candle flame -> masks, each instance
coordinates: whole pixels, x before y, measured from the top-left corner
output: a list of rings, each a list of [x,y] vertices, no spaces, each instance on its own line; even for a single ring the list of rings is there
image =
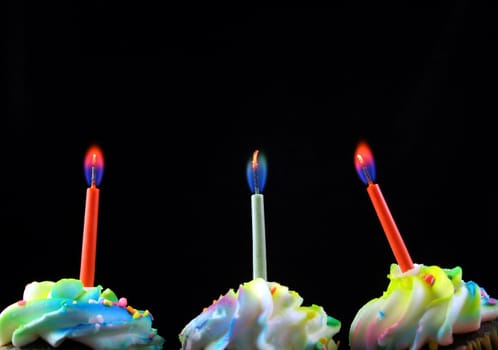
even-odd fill
[[[376,172],[374,159],[372,153],[368,144],[364,141],[360,141],[356,149],[354,158],[354,162],[356,170],[360,178],[364,184],[369,184],[375,182]]]
[[[87,182],[89,186],[98,186],[102,180],[103,174],[104,161],[103,154],[100,148],[96,145],[92,145],[87,151],[84,161],[84,167],[85,175]]]
[[[265,157],[258,151],[260,150],[255,150],[253,154],[252,159],[247,163],[246,173],[249,186],[252,193],[261,193],[263,190],[265,185],[267,173],[267,165]]]

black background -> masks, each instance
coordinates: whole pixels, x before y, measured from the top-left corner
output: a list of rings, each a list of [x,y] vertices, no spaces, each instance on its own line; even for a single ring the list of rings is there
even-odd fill
[[[86,189],[82,160],[88,147],[95,142],[103,148],[105,163],[100,200],[96,283],[109,287],[138,309],[150,309],[168,349],[180,348],[177,336],[185,324],[220,295],[252,279],[250,194],[245,175],[246,163],[257,148],[268,158],[268,178],[265,191],[268,279],[285,285],[302,295],[304,305],[317,304],[343,323],[338,338],[345,346],[350,323],[357,309],[387,288],[389,265],[395,261],[365,189],[353,166],[353,153],[360,138],[369,141],[377,165],[377,178],[414,262],[445,267],[463,266],[463,280],[474,280],[494,296],[498,294],[494,265],[497,241],[497,161],[495,127],[497,93],[496,14],[495,2],[454,1],[431,6],[353,6],[336,2],[333,8],[176,8],[158,4],[98,1],[53,3],[9,1],[7,55],[3,66],[8,89],[8,108],[0,129],[2,153],[0,230],[2,278],[0,304],[6,306],[20,299],[26,282],[78,276]]]

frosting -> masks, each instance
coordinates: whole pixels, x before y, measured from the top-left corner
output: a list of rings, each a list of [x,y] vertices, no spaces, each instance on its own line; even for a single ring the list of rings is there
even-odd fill
[[[371,300],[358,311],[351,325],[349,336],[350,345],[352,350],[387,349],[397,350],[404,349],[417,350],[426,345],[430,345],[435,348],[452,344],[454,334],[468,333],[480,329],[481,322],[490,321],[498,317],[498,306],[495,299],[490,297],[485,290],[472,281],[466,282],[462,280],[462,269],[458,266],[452,269],[446,269],[435,266],[426,266],[415,263],[413,268],[402,273],[397,264],[392,264],[388,277],[390,281],[387,289],[381,297]]]
[[[333,350],[337,349],[337,343],[331,338],[340,330],[341,322],[327,315],[322,307],[316,305],[302,306],[303,299],[295,291],[291,291],[286,287],[274,282],[268,282],[261,278],[257,278],[240,286],[236,293],[232,288],[226,294],[221,296],[186,325],[179,335],[182,349],[190,350],[203,349],[210,350],[219,349],[268,349]]]
[[[102,286],[84,287],[81,281],[76,279],[62,279],[56,282],[48,281],[30,283],[25,288],[22,300],[7,307],[0,314],[0,345],[12,344],[17,347],[24,346],[41,338],[54,347],[58,346],[66,339],[70,339],[86,345],[93,349],[110,350],[135,349],[162,349],[165,340],[157,334],[157,330],[151,327],[153,318],[150,312],[138,310],[128,305],[126,298],[118,298],[112,290],[108,289],[102,290]]]

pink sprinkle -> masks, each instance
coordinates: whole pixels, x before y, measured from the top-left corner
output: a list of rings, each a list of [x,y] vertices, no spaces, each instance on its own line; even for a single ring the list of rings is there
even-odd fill
[[[489,304],[495,305],[497,301],[495,298],[491,298],[491,296],[487,301],[488,305]]]
[[[20,306],[24,306],[26,304],[26,300],[21,300],[16,303]]]
[[[127,305],[127,299],[123,297],[119,299],[118,304],[118,305],[122,307],[126,307]]]

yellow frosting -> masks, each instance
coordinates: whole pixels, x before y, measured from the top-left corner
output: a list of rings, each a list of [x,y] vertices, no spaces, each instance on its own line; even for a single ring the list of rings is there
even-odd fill
[[[480,328],[481,322],[492,320],[498,317],[498,307],[495,299],[490,297],[485,290],[472,281],[466,282],[462,281],[462,270],[459,266],[451,269],[415,264],[413,268],[403,274],[397,264],[392,264],[389,276],[390,282],[387,289],[381,297],[371,300],[358,311],[351,325],[349,337],[350,345],[352,350],[368,350],[383,349],[400,350],[404,349],[417,350],[430,343],[442,345],[452,345],[454,334],[471,332]]]

